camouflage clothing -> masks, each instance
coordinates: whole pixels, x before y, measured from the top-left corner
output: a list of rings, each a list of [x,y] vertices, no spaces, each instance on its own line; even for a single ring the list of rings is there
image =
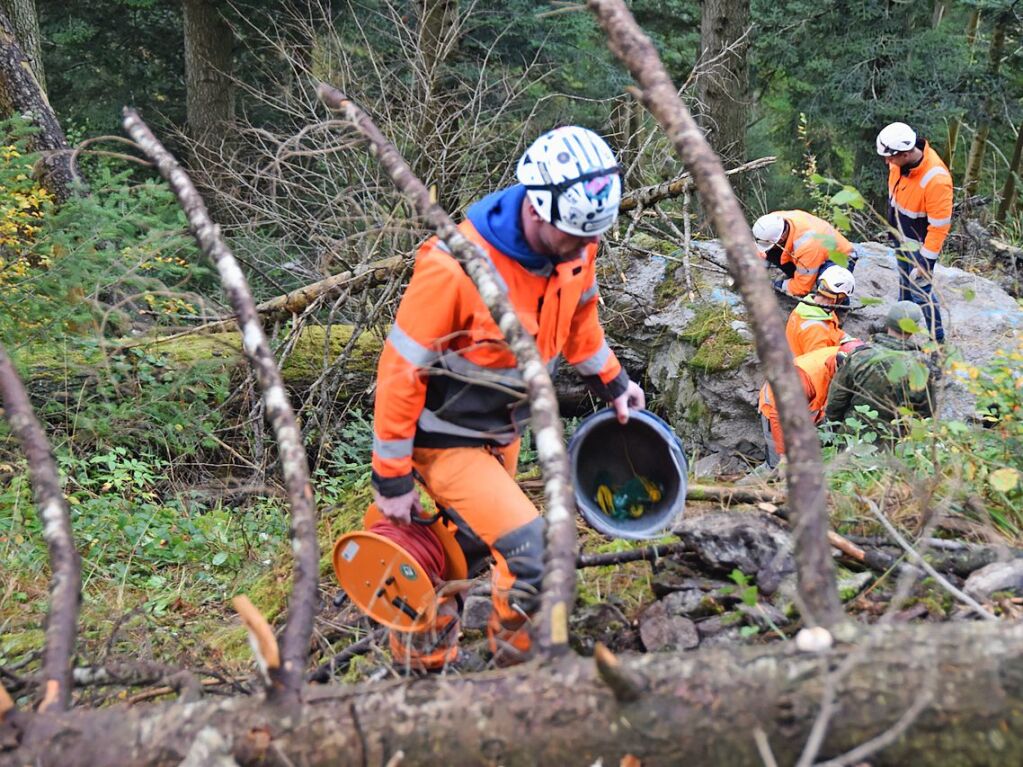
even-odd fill
[[[909,407],[915,414],[926,417],[932,414],[935,377],[929,363],[929,357],[910,339],[902,339],[887,333],[872,335],[871,344],[852,352],[837,372],[830,387],[825,413],[826,420],[840,422],[851,416],[866,422],[873,420],[855,411],[858,405],[866,405],[877,412],[876,426],[886,427],[898,418],[900,407]]]

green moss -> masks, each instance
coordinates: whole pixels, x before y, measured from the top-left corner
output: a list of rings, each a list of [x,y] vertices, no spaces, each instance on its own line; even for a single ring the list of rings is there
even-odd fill
[[[754,346],[743,339],[731,325],[735,316],[727,305],[715,303],[708,303],[697,306],[695,316],[681,333],[681,339],[697,347],[696,353],[688,361],[689,367],[708,372],[717,372],[736,368],[748,357]]]

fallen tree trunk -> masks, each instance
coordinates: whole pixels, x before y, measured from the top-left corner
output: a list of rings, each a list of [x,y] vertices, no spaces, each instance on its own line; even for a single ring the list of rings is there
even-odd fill
[[[761,765],[754,734],[761,729],[779,764],[794,764],[820,710],[827,679],[821,672],[848,666],[848,672],[831,677],[835,708],[818,759],[832,758],[889,730],[922,695],[929,701],[899,739],[870,758],[871,765],[968,765],[1019,764],[1023,758],[1023,625],[968,623],[874,628],[853,646],[844,645],[825,656],[797,652],[793,643],[622,659],[623,672],[640,681],[639,698],[620,703],[599,677],[593,660],[570,656],[542,670],[534,665],[465,678],[437,677],[352,688],[307,688],[300,711],[286,714],[255,697],[41,715],[19,713],[10,717],[15,726],[35,725],[20,749],[0,756],[1,765],[177,765],[181,764],[412,765],[456,764],[460,765],[615,764],[631,753],[646,767],[676,764]]]

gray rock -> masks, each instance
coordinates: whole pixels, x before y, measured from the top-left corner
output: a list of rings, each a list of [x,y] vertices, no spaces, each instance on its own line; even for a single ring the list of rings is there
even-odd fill
[[[756,577],[762,592],[773,592],[782,578],[795,571],[791,540],[788,530],[777,520],[767,514],[717,512],[683,520],[671,531],[686,543],[708,567],[726,574],[737,568],[747,575]]]
[[[740,627],[733,626],[724,628],[719,632],[709,636],[701,641],[701,648],[724,647],[733,646],[737,644],[745,643],[748,639],[742,636]]]
[[[697,618],[717,614],[739,601],[736,586],[722,582],[691,578],[688,584],[679,584],[683,587],[666,595],[662,600],[668,613],[690,618]]]
[[[646,609],[639,618],[639,632],[644,648],[650,652],[672,649],[683,650],[696,647],[700,641],[694,622],[686,618],[669,613],[663,601],[658,601]]]
[[[462,628],[468,630],[482,630],[486,628],[492,609],[492,604],[490,596],[470,595],[465,600],[461,620]]]
[[[790,621],[785,614],[769,603],[764,601],[759,601],[755,606],[741,603],[737,606],[737,610],[746,617],[746,623],[758,626],[762,631],[785,625]]]
[[[992,563],[972,573],[967,579],[964,585],[964,591],[977,599],[986,599],[994,593],[1006,591],[1019,595],[1023,595],[1023,559],[1017,558],[1009,561]]]

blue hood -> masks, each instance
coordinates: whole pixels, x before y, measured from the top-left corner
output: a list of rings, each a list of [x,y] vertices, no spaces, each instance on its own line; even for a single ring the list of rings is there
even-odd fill
[[[526,194],[526,188],[520,184],[512,186],[492,193],[473,204],[467,209],[466,215],[476,229],[493,247],[516,260],[529,270],[542,272],[552,268],[552,261],[548,256],[537,253],[530,248],[524,236],[521,223],[521,207]]]

